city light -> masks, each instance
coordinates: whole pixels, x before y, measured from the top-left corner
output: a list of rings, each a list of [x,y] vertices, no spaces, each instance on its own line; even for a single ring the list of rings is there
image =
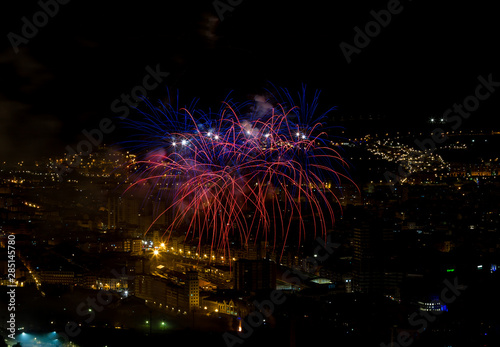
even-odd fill
[[[31,36],[58,10],[59,24],[75,22],[56,2],[40,1],[41,12],[19,5],[7,35],[15,50],[22,43],[22,55],[7,49],[0,54],[2,74],[0,142],[0,244],[4,274],[0,279],[8,312],[3,315],[2,332],[6,345],[38,346],[185,345],[198,340],[205,345],[305,345],[326,339],[334,345],[358,346],[421,345],[454,345],[500,346],[500,322],[494,317],[498,288],[500,248],[500,125],[499,112],[500,74],[494,71],[493,49],[498,21],[493,3],[452,6],[433,3],[441,25],[420,25],[418,34],[426,40],[410,40],[396,13],[417,18],[420,12],[391,2],[361,6],[349,3],[305,3],[298,7],[267,3],[265,8],[237,7],[237,1],[215,1],[198,8],[193,2],[165,9],[121,4],[118,16],[108,3],[81,13],[100,13],[91,19],[92,33],[60,27],[65,36],[60,49],[49,49],[50,31],[31,41]],[[131,54],[123,54],[96,36],[111,37],[104,27],[126,29],[121,37],[128,38]],[[366,69],[369,56],[403,63],[378,71]],[[338,50],[335,59],[317,59],[326,46]],[[291,84],[282,88],[262,79],[267,75]],[[408,53],[429,51],[429,46],[437,61]],[[56,55],[69,47],[72,65]],[[441,41],[443,37],[462,48],[459,54]],[[400,60],[400,42],[412,47]],[[141,62],[147,63],[145,79],[137,73]],[[238,41],[242,27],[250,30],[250,36]],[[126,60],[100,59],[110,52]],[[338,62],[343,52],[349,65]],[[83,71],[71,72],[74,66],[85,66]],[[310,90],[325,85],[326,91]]]

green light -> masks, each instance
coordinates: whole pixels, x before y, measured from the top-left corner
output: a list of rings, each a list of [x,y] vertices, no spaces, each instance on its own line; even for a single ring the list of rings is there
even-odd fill
[[[455,269],[447,269],[447,272],[454,272]]]

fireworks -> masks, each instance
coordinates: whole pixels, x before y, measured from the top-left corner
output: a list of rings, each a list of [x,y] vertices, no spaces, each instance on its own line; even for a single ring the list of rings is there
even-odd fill
[[[148,139],[139,143],[136,148],[147,150],[147,154],[134,165],[137,169],[130,187],[145,186],[158,193],[168,206],[160,215],[169,214],[173,216],[166,233],[185,228],[187,235],[210,240],[212,248],[223,249],[228,248],[230,237],[237,235],[242,244],[247,244],[251,237],[277,240],[285,244],[290,232],[297,230],[299,239],[305,237],[305,232],[325,234],[329,223],[334,221],[332,203],[339,203],[332,189],[339,184],[342,177],[349,180],[345,172],[347,165],[328,139],[322,122],[327,114],[314,118],[319,92],[315,95],[313,103],[309,105],[305,104],[305,89],[300,97],[300,107],[290,105],[291,97],[287,90],[282,90],[286,102],[272,104],[267,100],[256,98],[255,102],[238,104],[228,100],[223,102],[219,112],[212,114],[195,110],[195,103],[183,108],[169,104],[156,107],[150,106],[152,113],[144,114],[145,120],[132,124],[142,135],[146,134]],[[305,225],[304,216],[311,220],[311,225]],[[342,173],[335,168],[341,168]]]

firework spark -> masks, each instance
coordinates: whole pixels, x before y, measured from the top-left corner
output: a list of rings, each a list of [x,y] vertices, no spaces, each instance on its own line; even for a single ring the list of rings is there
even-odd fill
[[[314,118],[319,93],[316,93],[312,105],[305,104],[305,88],[300,96],[300,107],[290,105],[292,98],[286,90],[281,90],[280,97],[284,94],[285,103],[276,103],[273,108],[268,100],[256,99],[254,103],[237,104],[229,100],[224,101],[218,113],[204,113],[195,109],[195,103],[183,108],[161,103],[159,107],[150,106],[152,112],[145,114],[145,120],[133,124],[135,129],[148,135],[148,140],[140,143],[138,148],[147,150],[147,154],[133,165],[137,168],[130,188],[147,185],[153,190],[163,186],[172,193],[162,195],[169,205],[153,223],[164,213],[173,213],[173,220],[165,232],[168,234],[183,227],[188,235],[210,240],[213,248],[228,249],[230,237],[237,234],[242,244],[247,244],[251,237],[262,237],[267,241],[271,236],[275,245],[278,239],[285,244],[291,230],[298,230],[299,240],[305,236],[306,230],[304,217],[307,213],[313,224],[307,226],[307,232],[326,234],[329,220],[334,221],[332,203],[340,203],[332,189],[340,183],[341,177],[350,180],[345,171],[348,165],[331,143],[324,128],[325,113],[320,117]],[[340,167],[344,173],[336,170]]]

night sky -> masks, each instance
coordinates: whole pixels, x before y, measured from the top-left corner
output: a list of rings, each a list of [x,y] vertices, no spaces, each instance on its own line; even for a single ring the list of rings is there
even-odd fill
[[[338,45],[343,41],[352,45],[356,26],[362,28],[373,19],[369,11],[386,9],[389,1],[352,2],[318,1],[242,1],[220,21],[212,1],[73,1],[59,7],[59,12],[15,53],[7,35],[11,32],[21,35],[24,15],[30,20],[41,7],[36,1],[12,1],[4,4],[0,19],[3,37],[0,48],[0,161],[29,160],[51,155],[63,156],[65,145],[73,145],[79,140],[82,130],[96,128],[103,117],[117,117],[109,105],[123,93],[129,93],[134,86],[142,84],[146,66],[156,67],[171,74],[147,96],[152,100],[165,96],[167,88],[178,89],[185,100],[200,98],[201,104],[216,107],[229,91],[234,90],[235,96],[245,98],[257,93],[270,83],[296,91],[304,82],[310,90],[323,89],[321,101],[326,107],[337,106],[339,114],[354,115],[382,114],[396,127],[418,126],[432,117],[439,117],[445,110],[474,92],[479,76],[493,75],[493,80],[500,82],[498,38],[500,23],[492,2],[444,2],[401,1],[401,12],[392,16],[391,21],[360,53],[351,55],[352,61],[349,65]],[[496,91],[466,122],[465,126],[485,128],[498,125],[500,91]],[[103,139],[107,143],[123,140],[124,132],[119,129]]]

